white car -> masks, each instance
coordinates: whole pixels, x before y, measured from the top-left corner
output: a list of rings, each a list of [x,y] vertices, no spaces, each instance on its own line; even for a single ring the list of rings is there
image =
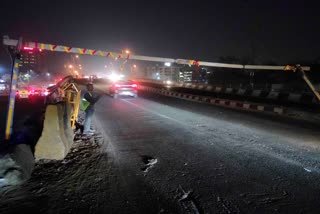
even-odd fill
[[[0,84],[0,91],[4,91],[6,88],[4,84]]]
[[[112,84],[112,85],[109,89],[109,94],[114,97],[112,98],[117,98],[120,96],[125,96],[138,97],[137,86],[137,85],[135,82],[128,80],[129,81],[121,80]]]

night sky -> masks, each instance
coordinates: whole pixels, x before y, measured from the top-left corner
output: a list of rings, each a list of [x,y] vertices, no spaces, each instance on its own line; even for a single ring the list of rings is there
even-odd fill
[[[43,1],[0,1],[0,33],[16,39],[21,36],[26,40],[111,51],[117,51],[128,48],[136,54],[153,56],[194,59],[205,61],[215,61],[221,56],[251,57],[253,52],[256,63],[262,63],[268,61],[283,63],[308,59],[315,59],[319,57],[320,43],[320,14],[316,1],[275,0],[261,1],[254,0],[194,1],[106,1],[83,0]],[[0,64],[7,65],[9,61],[2,47],[0,53]],[[97,59],[90,61],[95,64]]]

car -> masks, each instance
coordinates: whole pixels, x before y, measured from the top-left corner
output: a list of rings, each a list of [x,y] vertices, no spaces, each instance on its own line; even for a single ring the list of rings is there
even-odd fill
[[[47,89],[42,87],[43,86],[40,86],[32,85],[28,87],[29,95],[31,97],[39,97],[48,95],[48,93]]]
[[[19,88],[16,92],[16,97],[20,99],[25,99],[29,98],[29,92],[27,88]]]
[[[2,91],[6,90],[6,87],[4,83],[0,83],[0,91]]]
[[[120,80],[115,82],[110,86],[109,93],[113,98],[117,98],[120,96],[125,96],[138,97],[137,89],[138,85],[134,82],[130,80]]]
[[[98,79],[97,75],[90,75],[89,77],[90,81],[92,81],[96,79]]]

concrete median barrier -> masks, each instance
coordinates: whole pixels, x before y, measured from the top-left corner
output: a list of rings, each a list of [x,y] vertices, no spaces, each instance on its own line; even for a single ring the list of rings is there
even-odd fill
[[[253,103],[245,101],[229,100],[217,98],[203,96],[199,96],[191,94],[181,93],[168,93],[168,91],[163,90],[159,90],[149,87],[141,86],[140,89],[146,91],[160,94],[194,102],[207,103],[218,106],[235,109],[247,111],[263,113],[285,117],[293,118],[301,120],[319,124],[320,122],[320,112],[310,112],[299,109],[283,107],[283,106],[274,105],[258,103]]]
[[[38,159],[46,159],[61,160],[65,158],[71,147],[73,142],[74,136],[70,121],[70,114],[71,110],[67,103],[59,103],[54,105],[48,105],[46,109],[44,122],[42,134],[40,138],[35,147],[35,157],[38,161]]]
[[[288,97],[288,101],[294,102],[298,102],[296,103],[300,102],[302,95],[303,94],[296,94],[290,93]]]
[[[279,92],[272,92],[274,91],[270,92],[267,96],[267,99],[273,100],[277,100],[279,97]]]
[[[239,89],[236,94],[241,96],[245,95],[246,91],[246,89]]]
[[[214,92],[219,93],[223,92],[222,91],[222,88],[220,87],[215,87]]]
[[[233,88],[226,88],[226,89],[225,93],[227,94],[231,94],[235,91],[234,90]]]
[[[260,97],[262,91],[260,90],[253,90],[252,94],[251,95],[251,96],[256,97]]]
[[[269,86],[268,88],[263,85],[255,85],[255,89],[228,86],[226,89],[223,85],[210,85],[199,83],[174,83],[173,86],[179,88],[192,89],[200,91],[209,91],[214,93],[219,96],[227,96],[234,95],[240,97],[238,98],[244,100],[252,99],[252,102],[256,102],[277,103],[277,105],[282,105],[287,104],[299,108],[305,105],[316,107],[320,105],[319,101],[317,101],[312,93],[300,92],[289,92],[289,90],[284,88],[282,84],[272,84],[271,89]],[[138,79],[137,82],[145,84],[146,83],[151,83],[160,87],[164,85],[162,81],[151,80],[143,79],[145,80]],[[153,86],[149,84],[150,87],[155,87]]]

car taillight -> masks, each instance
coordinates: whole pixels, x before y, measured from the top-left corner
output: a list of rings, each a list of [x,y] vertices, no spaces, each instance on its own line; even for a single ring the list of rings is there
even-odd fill
[[[17,95],[19,95],[19,91],[17,89],[16,94]]]
[[[122,87],[118,84],[115,84],[116,89],[117,88]]]
[[[137,84],[132,84],[131,87],[136,88],[137,88]]]

